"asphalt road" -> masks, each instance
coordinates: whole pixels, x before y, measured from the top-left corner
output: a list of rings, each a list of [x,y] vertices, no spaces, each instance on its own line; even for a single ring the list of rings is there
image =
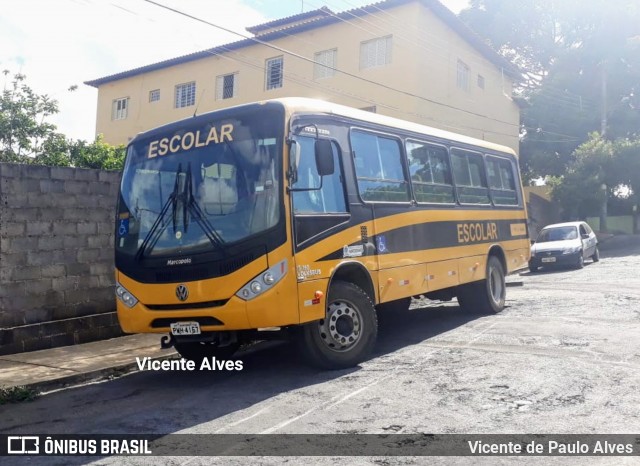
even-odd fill
[[[160,433],[481,433],[640,433],[640,247],[603,252],[600,263],[587,263],[584,269],[528,273],[509,277],[509,281],[521,281],[525,284],[507,289],[507,307],[500,315],[475,316],[463,314],[455,302],[439,304],[415,302],[411,310],[387,312],[380,314],[380,335],[375,355],[356,369],[321,373],[302,364],[292,345],[267,345],[239,355],[245,368],[239,372],[141,372],[110,381],[48,394],[33,402],[0,407],[0,433]],[[244,464],[252,461],[246,458],[161,458],[109,458],[97,461],[101,464]],[[386,458],[342,458],[344,464],[468,463],[468,459]],[[633,464],[634,458],[590,458],[598,464]],[[296,458],[261,458],[260,464],[300,464]],[[507,458],[474,458],[474,463],[497,464],[511,461]],[[68,459],[33,460],[27,464],[70,464]],[[333,464],[338,458],[315,458],[305,462]],[[551,458],[528,458],[529,463],[548,464]],[[552,458],[555,463],[570,464],[576,458]],[[79,465],[93,460],[76,458],[72,462]]]

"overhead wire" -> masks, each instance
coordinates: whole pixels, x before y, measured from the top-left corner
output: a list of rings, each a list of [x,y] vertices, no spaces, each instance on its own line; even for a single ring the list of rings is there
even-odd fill
[[[402,31],[402,33],[394,33],[394,36],[406,41],[415,47],[416,46],[424,50],[433,55],[441,57],[446,61],[449,61],[451,57],[449,51],[458,47],[448,42],[434,34],[429,33],[426,29],[423,29],[410,22],[402,21],[395,23],[371,12],[361,15],[355,13],[359,10],[374,9],[386,13],[392,17],[397,18],[387,11],[381,8],[376,4],[367,5],[363,7],[358,7],[344,0],[344,3],[354,7],[352,10],[348,10],[338,14],[332,13],[333,16],[342,21],[353,26],[368,32],[374,36],[375,32],[369,30],[364,26],[355,24],[353,21],[358,20],[364,23],[369,24],[383,32],[387,30],[384,25],[392,26],[395,31]],[[465,62],[478,65],[482,67],[486,67],[489,60],[483,62],[465,54]],[[416,35],[412,37],[405,34],[408,28],[418,31]],[[367,19],[366,15],[381,21],[382,25],[379,25]],[[341,16],[348,15],[353,18],[349,21]],[[434,42],[439,42],[443,46],[437,46]],[[433,41],[426,40],[425,37],[430,37]],[[325,1],[326,5],[333,6]]]
[[[344,96],[367,103],[367,104],[389,109],[403,114],[417,117],[454,130],[469,129],[487,133],[517,138],[517,134],[513,134],[465,125],[418,113],[407,111],[391,105],[343,90],[325,83],[321,84],[314,79],[312,81],[288,71],[282,78],[312,89],[319,88],[332,94]],[[193,20],[199,21],[205,24],[259,43],[263,41],[257,41],[252,37],[248,37],[236,32],[166,6],[153,1],[143,0],[145,2],[164,8]],[[264,66],[250,62],[251,57],[247,57],[243,60],[236,58],[231,58],[224,55],[209,52],[213,55],[242,63],[265,72]],[[271,44],[262,43],[266,46],[315,64],[315,61]],[[367,80],[356,75],[352,75],[352,77],[370,82],[376,85],[381,85],[395,91],[405,93],[406,91],[399,90],[371,80]],[[144,17],[137,13],[110,2],[112,6],[136,16]],[[463,109],[434,101],[433,103],[446,106],[455,110],[472,113]],[[218,46],[217,49],[223,49],[229,54],[233,53],[242,56],[241,54],[224,46]],[[312,45],[316,44],[291,34],[285,34]],[[432,100],[413,94],[414,97],[431,101]],[[337,73],[349,74],[335,67]],[[155,22],[152,18],[144,16],[148,21]]]
[[[472,115],[477,116],[501,123],[510,126],[519,127],[520,125],[490,117],[482,114],[424,97],[414,93],[393,87],[335,67],[324,65],[324,66],[345,75],[367,83],[411,97]],[[144,2],[152,4],[164,9],[216,28],[239,36],[280,52],[285,53],[301,60],[316,64],[314,60],[287,49],[275,45],[262,40],[256,37],[247,36],[211,22],[152,0],[141,0]]]
[[[378,4],[374,3],[365,7],[355,5],[346,0],[342,0],[342,2],[353,7],[356,10],[363,10],[369,8],[377,10],[380,14],[391,18],[392,19],[384,23],[394,27],[409,28],[415,30],[417,33],[415,37],[418,41],[424,41],[423,36],[430,37],[433,41],[442,43],[450,48],[451,44],[445,41],[440,37],[431,33],[427,30],[419,28],[413,23],[404,21],[386,9],[380,8]],[[553,94],[564,100],[574,98],[578,101],[581,99],[585,105],[592,104],[595,106],[595,102],[591,99],[559,87],[548,84],[544,87],[545,92]],[[471,59],[468,63],[475,63],[486,67],[486,63]],[[344,14],[350,14],[357,18],[362,18],[348,11]],[[380,15],[376,15],[372,13],[371,16],[380,19]],[[429,46],[434,44],[425,41]],[[440,47],[441,51],[446,48]]]

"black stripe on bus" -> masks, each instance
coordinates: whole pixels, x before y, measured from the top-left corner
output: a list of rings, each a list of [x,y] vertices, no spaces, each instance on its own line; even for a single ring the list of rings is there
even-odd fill
[[[413,224],[390,230],[371,236],[369,241],[376,247],[372,248],[364,248],[363,256],[396,253],[407,253],[426,250],[468,245],[499,242],[520,239],[526,239],[527,235],[511,235],[511,225],[526,225],[526,220],[520,219],[511,219],[509,220],[466,220],[434,222],[427,222],[419,224]],[[341,259],[345,256],[342,248],[333,252],[317,260],[324,261]],[[363,243],[357,242],[348,246],[355,246]]]

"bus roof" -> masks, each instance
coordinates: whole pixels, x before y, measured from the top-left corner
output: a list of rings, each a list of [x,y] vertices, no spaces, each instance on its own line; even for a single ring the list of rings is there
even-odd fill
[[[235,106],[219,109],[197,115],[198,119],[218,112],[268,104],[278,104],[283,106],[288,118],[296,113],[324,114],[347,118],[430,136],[479,147],[485,149],[506,153],[517,157],[515,151],[510,147],[463,135],[408,121],[342,105],[322,100],[303,97],[284,97],[240,104]],[[193,116],[166,124],[141,132],[132,139],[129,144],[136,142],[139,137],[149,135],[175,125],[180,125],[192,120]]]
[[[321,100],[299,97],[289,97],[262,101],[261,103],[274,102],[280,102],[285,108],[289,115],[300,112],[321,113],[361,120],[389,127],[423,134],[467,144],[473,145],[487,149],[508,153],[517,156],[514,150],[510,147],[467,136],[404,120],[341,105]]]

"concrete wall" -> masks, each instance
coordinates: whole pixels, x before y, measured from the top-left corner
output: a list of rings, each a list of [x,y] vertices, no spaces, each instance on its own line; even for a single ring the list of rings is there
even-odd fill
[[[608,232],[630,234],[634,234],[634,217],[630,215],[626,216],[607,216],[607,224]],[[596,231],[600,231],[600,217],[588,217],[586,220],[589,225]]]
[[[69,168],[36,166],[0,163],[0,355],[77,343],[115,336],[121,334],[115,314],[113,259],[113,241],[115,206],[120,176],[119,172]]]
[[[547,186],[531,187],[524,187],[524,191],[527,204],[527,208],[529,220],[530,237],[535,239],[540,230],[547,225],[560,222],[561,221],[560,208],[551,200],[550,193],[550,188]]]

